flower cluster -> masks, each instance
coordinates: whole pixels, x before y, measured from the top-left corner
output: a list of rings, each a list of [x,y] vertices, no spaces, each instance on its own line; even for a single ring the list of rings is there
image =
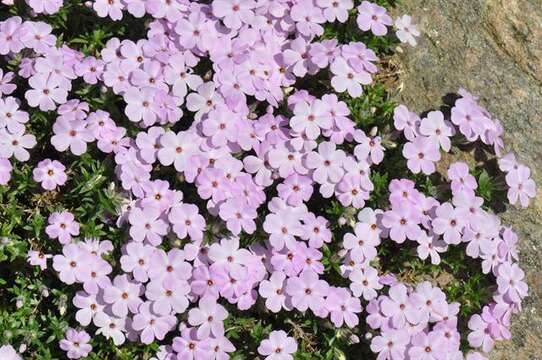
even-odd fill
[[[443,113],[439,111],[431,111],[422,119],[403,105],[398,106],[394,112],[394,125],[396,129],[402,132],[408,141],[403,148],[403,154],[411,171],[416,174],[421,172],[427,175],[432,174],[435,170],[435,163],[441,159],[440,150],[450,153],[451,145],[451,137],[458,132],[464,136],[469,143],[479,140],[485,145],[492,146],[497,157],[500,170],[506,173],[506,183],[508,187],[508,198],[511,204],[520,203],[522,207],[527,207],[530,199],[536,196],[535,182],[530,178],[531,173],[528,167],[518,162],[512,152],[502,156],[504,146],[502,137],[503,133],[503,127],[498,119],[493,119],[487,110],[477,103],[477,98],[464,89],[459,89],[459,96],[451,110],[450,120],[445,119]],[[465,186],[460,174],[468,174],[468,167],[459,167],[451,170],[449,174],[452,185],[452,190]],[[456,182],[453,177],[457,177],[461,185]]]
[[[468,324],[471,332],[468,337],[469,344],[474,348],[479,348],[488,353],[496,340],[509,339],[511,335],[509,330],[511,314],[521,310],[521,301],[527,294],[528,288],[524,280],[524,273],[518,265],[517,236],[512,229],[501,225],[498,217],[482,208],[484,201],[474,193],[478,185],[475,178],[469,173],[469,166],[463,162],[454,162],[449,166],[448,173],[452,195],[451,202],[440,203],[434,198],[424,196],[416,190],[414,182],[407,180],[393,180],[390,185],[390,201],[392,208],[382,215],[382,224],[392,240],[402,244],[406,239],[419,242],[418,254],[423,260],[431,255],[432,263],[437,264],[441,261],[439,254],[452,245],[467,243],[466,254],[474,259],[481,259],[482,273],[492,273],[498,285],[493,297],[493,302],[483,308],[482,314],[472,316]],[[400,294],[391,286],[388,297],[384,296],[371,300],[373,304],[366,307],[375,322],[371,327],[381,329],[382,335],[373,339],[372,349],[382,352],[401,352],[415,358],[417,343],[427,344],[426,351],[431,352],[435,349],[449,353],[458,353],[457,358],[462,358],[459,350],[459,340],[443,345],[438,342],[445,339],[458,338],[456,310],[459,304],[445,304],[445,295],[438,289],[424,291],[440,298],[442,309],[422,315],[418,294],[421,284],[414,290],[406,288],[400,283]],[[526,166],[518,164],[513,153],[500,157],[502,127],[497,120],[492,121],[487,112],[475,102],[475,98],[464,90],[460,90],[461,97],[452,109],[452,121],[469,141],[481,140],[484,144],[494,146],[501,170],[507,172],[506,181],[510,188],[508,194],[511,203],[520,198],[523,207],[528,205],[528,197],[534,197],[534,182],[529,178],[530,172]],[[417,116],[401,105],[395,112],[395,125],[409,140],[421,138],[422,124]],[[390,298],[402,305],[401,314],[409,325],[398,326],[389,307]],[[436,304],[435,299],[425,296],[426,304]],[[385,346],[388,340],[399,347],[392,349]],[[444,336],[435,333],[444,330],[454,332]],[[439,121],[433,122],[442,124],[442,114],[438,112]],[[406,143],[403,153],[410,163],[405,150],[410,143]],[[429,327],[426,318],[436,323]],[[411,170],[416,173],[416,169],[409,164]],[[439,358],[438,353],[429,358]]]
[[[301,311],[329,321],[336,327],[357,328],[365,304],[367,322],[375,334],[370,348],[383,359],[440,359],[445,352],[463,360],[457,323],[459,304],[447,302],[443,291],[426,282],[413,286],[400,283],[393,274],[385,274],[374,264],[382,241],[416,242],[418,257],[439,264],[448,247],[467,242],[467,255],[481,259],[483,272],[493,274],[498,284],[492,303],[470,318],[468,342],[488,353],[494,341],[509,338],[510,315],[518,310],[528,290],[517,262],[516,234],[483,208],[483,200],[475,195],[478,184],[465,163],[453,163],[448,170],[453,199],[444,203],[419,191],[411,179],[393,179],[389,186],[389,207],[375,210],[365,206],[375,187],[371,177],[372,168],[385,160],[385,145],[377,130],[367,133],[357,127],[345,98],[358,98],[376,78],[378,57],[361,40],[345,44],[321,38],[325,22],[345,23],[354,11],[359,29],[383,37],[394,22],[383,7],[364,0],[355,11],[351,0],[252,1],[248,0],[181,1],[97,0],[89,3],[99,17],[122,20],[124,10],[137,18],[150,15],[147,37],[136,41],[111,38],[97,56],[88,56],[59,42],[48,23],[12,17],[0,23],[0,55],[21,58],[17,72],[0,73],[0,94],[9,96],[16,88],[11,82],[16,77],[29,83],[24,95],[28,107],[55,114],[50,141],[55,150],[79,157],[93,146],[114,162],[114,172],[126,200],[115,223],[127,233],[119,261],[111,261],[115,249],[111,241],[83,237],[74,213],[66,210],[52,213],[44,232],[63,247],[56,255],[34,249],[28,253],[28,263],[47,271],[49,261],[61,282],[79,289],[72,300],[78,325],[121,345],[128,340],[145,344],[173,339],[155,355],[160,359],[227,359],[236,349],[223,326],[231,311],[252,309],[260,298],[269,312]],[[442,150],[449,153],[455,133],[491,146],[500,157],[502,127],[463,89],[448,121],[442,112],[434,111],[422,119],[402,105],[395,108],[394,125],[408,141],[401,150],[412,173],[433,174]],[[18,98],[7,96],[0,98],[0,184],[7,184],[12,170],[11,157],[26,162],[37,139],[25,130],[30,118]],[[328,219],[309,202],[315,197],[334,199],[357,212],[357,221],[342,239],[339,272],[348,285],[336,286],[325,275],[324,251],[335,239]],[[529,170],[510,155],[500,158],[499,165],[506,173],[510,202],[526,206],[535,193]],[[124,101],[125,123],[108,112],[73,97],[75,79],[90,86],[103,84],[104,90]],[[292,359],[298,343],[283,330],[276,330],[258,346],[258,353],[268,359]],[[57,160],[45,159],[36,165],[32,178],[48,191],[67,183],[66,167]],[[76,360],[92,352],[88,331],[68,327],[59,347]],[[329,90],[317,96],[295,86],[299,79],[319,75],[328,76]],[[407,15],[395,20],[399,40],[415,45],[418,33]],[[27,0],[34,13],[55,14],[63,2]],[[182,192],[171,179],[161,178],[159,169],[171,172],[192,191]],[[248,236],[258,240],[246,246]],[[209,72],[200,72],[208,64]]]

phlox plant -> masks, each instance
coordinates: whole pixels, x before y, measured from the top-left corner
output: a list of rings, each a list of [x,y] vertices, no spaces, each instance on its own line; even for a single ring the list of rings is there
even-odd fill
[[[485,359],[496,341],[511,339],[510,322],[529,292],[519,263],[517,234],[497,217],[502,205],[527,207],[536,192],[530,169],[505,150],[502,125],[466,89],[459,89],[455,99],[438,110],[420,115],[392,101],[393,84],[382,84],[383,62],[397,46],[414,47],[420,34],[410,16],[391,17],[391,1],[315,0],[167,0],[19,1],[1,0],[0,25],[0,359],[152,359],[156,360],[299,359],[460,360]],[[483,152],[488,162],[476,165],[458,156],[475,148]]]

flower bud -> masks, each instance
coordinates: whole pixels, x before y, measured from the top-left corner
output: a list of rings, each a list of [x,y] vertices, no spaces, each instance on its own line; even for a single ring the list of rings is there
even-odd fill
[[[355,334],[352,333],[349,338],[349,342],[353,344],[358,344],[360,341],[359,337]]]

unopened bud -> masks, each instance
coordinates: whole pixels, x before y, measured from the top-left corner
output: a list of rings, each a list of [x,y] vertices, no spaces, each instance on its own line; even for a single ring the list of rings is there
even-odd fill
[[[287,88],[283,88],[283,93],[286,95],[290,94],[293,90],[295,88],[291,87],[285,87]]]
[[[46,297],[45,298],[49,296],[49,292],[48,288],[45,287],[41,289],[41,293],[42,297]]]
[[[350,343],[353,344],[358,344],[360,341],[359,337],[355,334],[351,334],[349,338]]]

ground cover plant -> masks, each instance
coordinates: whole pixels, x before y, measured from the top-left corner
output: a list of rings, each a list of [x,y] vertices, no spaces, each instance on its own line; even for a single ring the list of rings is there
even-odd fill
[[[518,260],[516,233],[499,220],[498,213],[508,206],[527,207],[536,190],[529,169],[504,149],[502,126],[463,88],[436,109],[418,115],[391,100],[397,88],[391,55],[399,48],[414,47],[419,33],[408,14],[394,19],[387,13],[394,1],[288,0],[99,0],[86,2],[51,0],[2,1],[0,12],[0,359],[361,359],[485,359],[496,341],[510,339],[510,317],[519,310],[528,290]]]

